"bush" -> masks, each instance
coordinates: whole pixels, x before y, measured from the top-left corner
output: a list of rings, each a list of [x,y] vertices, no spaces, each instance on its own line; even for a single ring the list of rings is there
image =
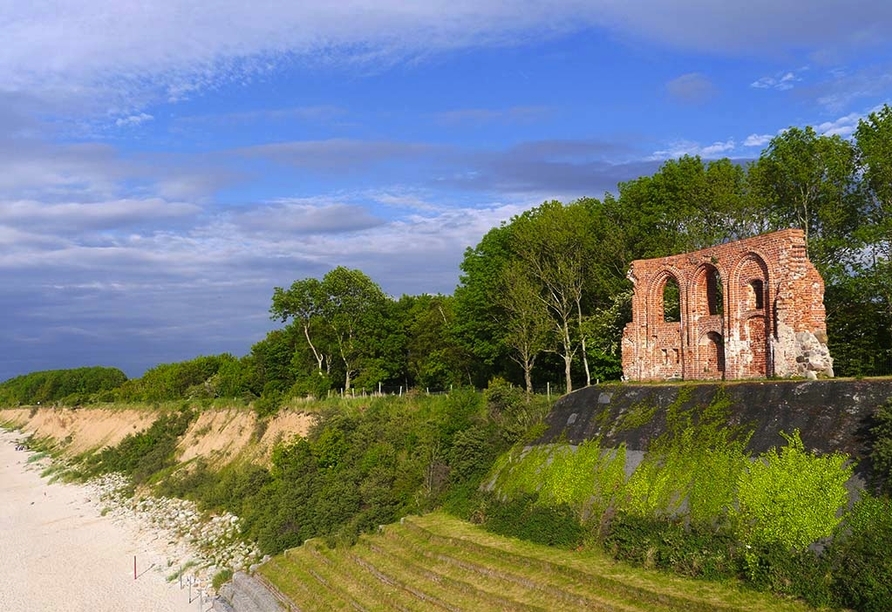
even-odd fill
[[[196,415],[190,408],[184,407],[183,409],[160,416],[149,428],[144,431],[126,436],[116,447],[108,447],[88,459],[86,464],[85,477],[101,473],[118,472],[131,476],[137,485],[147,481],[155,474],[173,465],[174,461],[174,453],[179,437],[183,435]]]
[[[604,548],[617,559],[649,567],[671,570],[682,575],[718,580],[732,577],[737,574],[739,565],[736,544],[731,534],[723,531],[718,532],[696,525],[687,524],[683,521],[654,518],[619,512],[610,521],[607,534],[603,541]]]
[[[832,589],[840,604],[864,612],[877,612],[889,610],[892,602],[892,517],[892,499],[865,496],[854,507],[837,530],[837,534],[827,553],[833,563],[833,580]]]
[[[871,444],[870,458],[873,463],[874,477],[878,488],[888,494],[892,493],[892,398],[882,406],[877,409],[873,415],[874,425],[870,430],[873,437]]]
[[[578,521],[575,511],[567,505],[548,506],[537,503],[539,497],[535,494],[523,495],[507,501],[501,501],[488,493],[486,517],[483,526],[488,530],[501,535],[511,536],[541,544],[566,548],[573,548],[582,544],[587,531]]]
[[[803,550],[811,544],[832,534],[840,519],[839,515],[846,505],[849,496],[845,486],[853,471],[845,454],[818,456],[806,451],[797,430],[790,436],[783,434],[789,444],[779,450],[772,449],[742,472],[738,479],[738,507],[733,513],[740,541],[755,546],[778,544],[793,550]]]
[[[226,583],[231,580],[233,576],[233,571],[229,568],[221,570],[214,575],[212,582],[212,586],[215,591],[219,591],[220,588]]]
[[[746,547],[744,552],[741,567],[741,576],[750,582],[757,589],[800,598],[817,608],[831,605],[834,599],[831,591],[830,564],[827,556],[819,554],[811,549],[793,549],[776,541]]]

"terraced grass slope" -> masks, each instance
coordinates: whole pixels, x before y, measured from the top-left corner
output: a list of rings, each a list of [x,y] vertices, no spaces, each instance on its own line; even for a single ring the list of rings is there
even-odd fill
[[[799,611],[809,609],[804,604],[779,599],[732,585],[689,580],[620,564],[596,551],[564,551],[493,535],[471,525],[438,512],[420,517],[407,517],[399,524],[384,526],[378,534],[363,537],[354,547],[330,549],[316,539],[267,561],[260,569],[261,578],[270,583],[293,610],[505,611],[601,610],[606,611],[760,611]]]

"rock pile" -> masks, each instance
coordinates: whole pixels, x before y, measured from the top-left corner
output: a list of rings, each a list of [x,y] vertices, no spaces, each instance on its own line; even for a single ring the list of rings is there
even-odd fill
[[[122,475],[112,474],[93,479],[87,483],[90,499],[99,509],[101,514],[133,526],[144,541],[150,542],[166,556],[172,580],[188,572],[188,577],[206,587],[220,570],[244,571],[261,561],[261,554],[255,545],[240,540],[239,517],[228,513],[210,516],[199,511],[193,502],[176,498],[156,497],[144,495],[128,496],[129,481]]]

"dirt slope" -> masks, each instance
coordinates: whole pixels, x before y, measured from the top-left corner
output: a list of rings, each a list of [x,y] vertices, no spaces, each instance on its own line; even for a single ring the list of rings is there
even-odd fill
[[[272,448],[277,442],[298,436],[306,436],[314,421],[314,416],[304,413],[285,411],[263,425],[259,423],[254,412],[243,408],[207,409],[193,422],[178,446],[179,460],[185,462],[200,457],[219,463],[225,463],[239,456],[258,463],[268,461]],[[10,423],[23,431],[58,441],[66,454],[73,455],[118,444],[127,434],[141,431],[149,427],[159,414],[151,410],[92,408],[73,410],[71,408],[5,409],[0,412],[0,422]]]

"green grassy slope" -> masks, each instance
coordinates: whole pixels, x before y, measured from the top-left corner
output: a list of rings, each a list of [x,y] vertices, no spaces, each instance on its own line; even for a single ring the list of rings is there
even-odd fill
[[[476,610],[612,610],[623,611],[806,610],[806,605],[743,589],[737,585],[694,581],[619,564],[595,550],[573,551],[556,549],[490,534],[472,525],[440,513],[407,517],[399,524],[384,526],[378,534],[361,537],[356,546],[330,549],[316,539],[290,550],[261,566],[260,573],[302,610]]]

